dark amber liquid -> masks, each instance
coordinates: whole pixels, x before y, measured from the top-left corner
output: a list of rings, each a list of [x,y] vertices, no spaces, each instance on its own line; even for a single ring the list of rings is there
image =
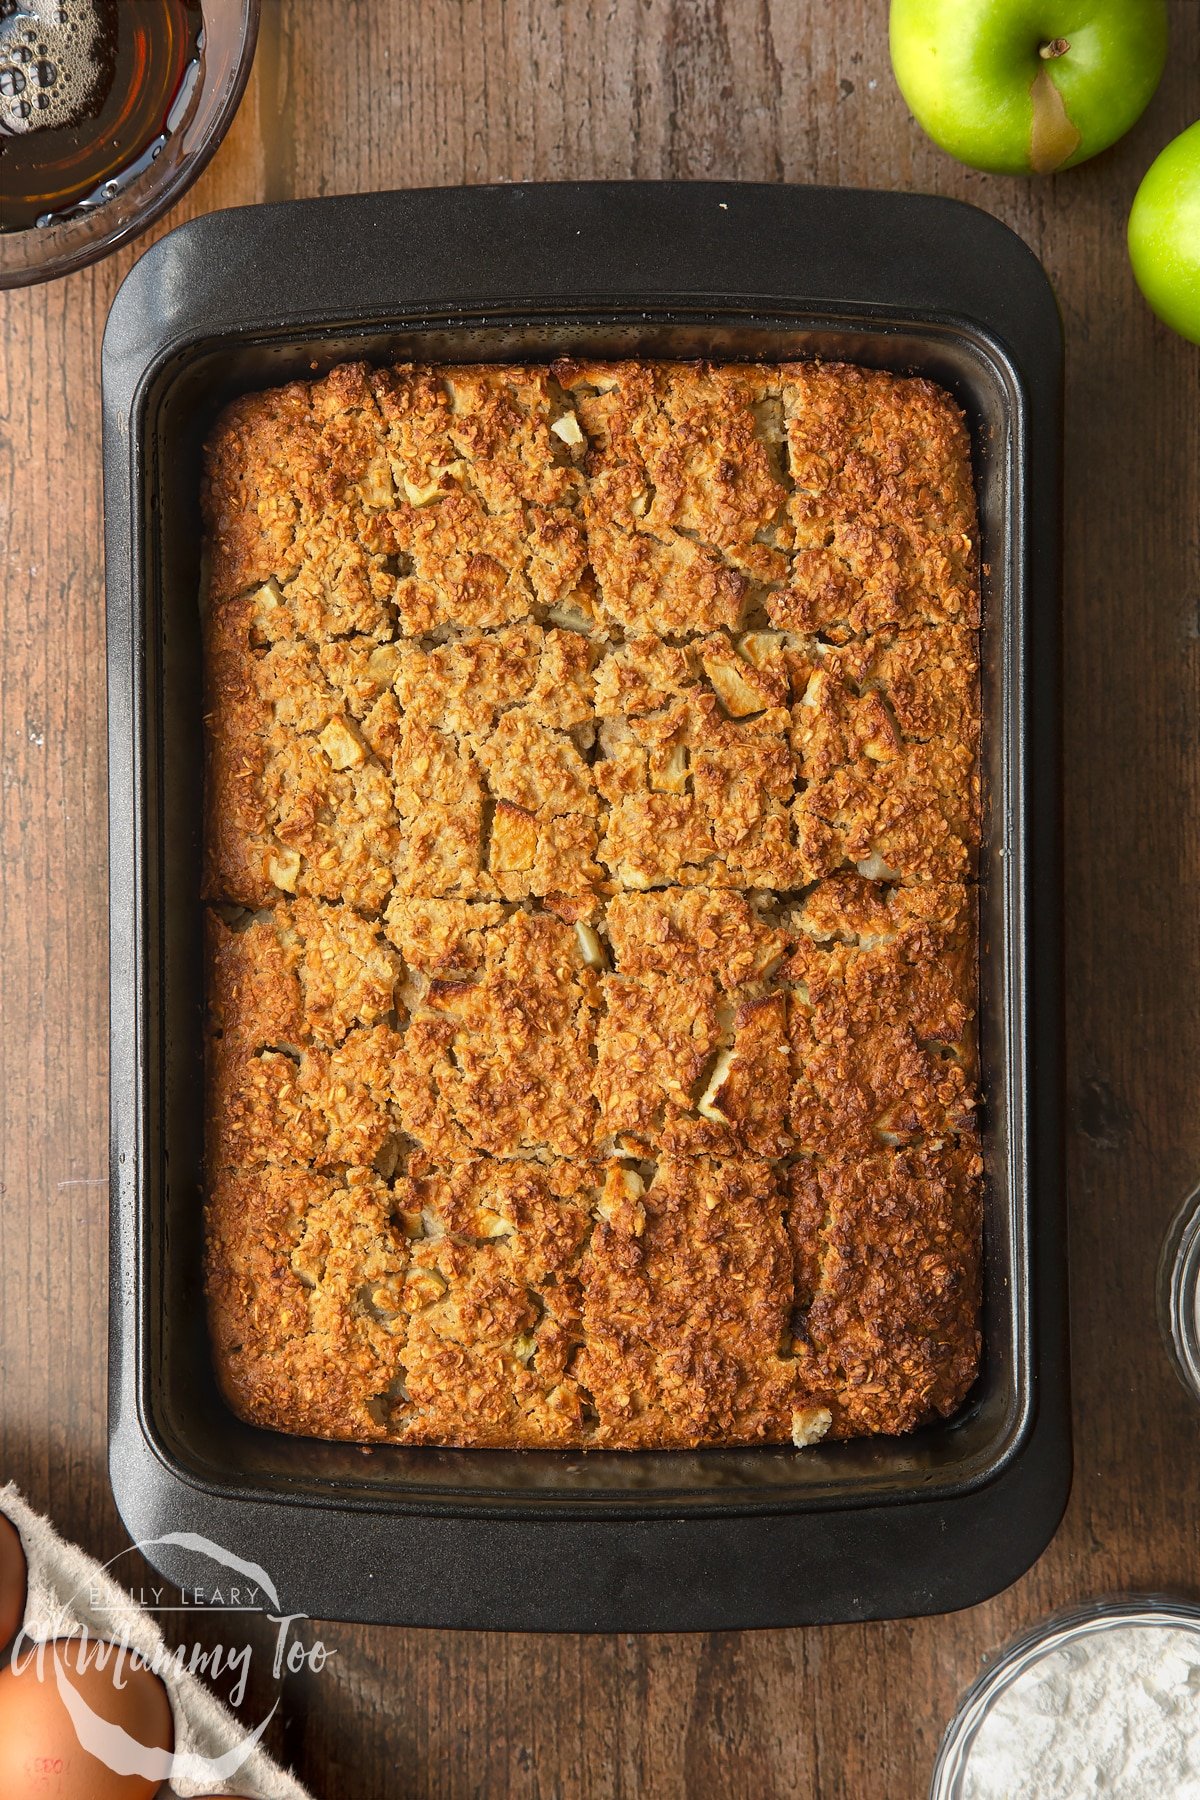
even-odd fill
[[[202,41],[201,0],[57,0],[48,13],[46,0],[0,0],[0,231],[26,230],[81,205],[101,204],[139,171],[175,125],[198,67]],[[72,65],[70,45],[82,42],[87,48],[86,67]]]

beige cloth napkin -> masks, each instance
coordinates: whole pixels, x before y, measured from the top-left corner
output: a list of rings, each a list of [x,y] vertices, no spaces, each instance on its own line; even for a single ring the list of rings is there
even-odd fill
[[[27,1639],[39,1641],[69,1635],[73,1626],[84,1625],[91,1636],[121,1641],[153,1665],[159,1656],[174,1716],[175,1756],[169,1791],[187,1800],[199,1795],[224,1794],[250,1800],[313,1800],[309,1790],[256,1744],[242,1757],[240,1752],[250,1734],[195,1674],[165,1664],[171,1652],[154,1618],[138,1606],[114,1578],[83,1550],[61,1538],[47,1519],[32,1510],[12,1483],[0,1488],[0,1508],[20,1534],[29,1569],[24,1628]]]

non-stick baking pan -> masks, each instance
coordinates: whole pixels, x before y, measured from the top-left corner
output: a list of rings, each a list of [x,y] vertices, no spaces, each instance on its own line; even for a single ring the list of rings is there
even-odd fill
[[[187,223],[144,254],[116,296],[103,345],[111,822],[111,1474],[120,1510],[135,1539],[197,1531],[266,1566],[289,1609],[319,1616],[442,1626],[626,1631],[781,1625],[924,1613],[972,1604],[1013,1581],[1045,1546],[1064,1507],[1070,1475],[1061,1158],[1058,669],[1061,331],[1050,286],[1030,251],[989,215],[948,200],[864,192],[725,184],[564,184],[394,193],[239,209]],[[211,1371],[202,1304],[201,724],[199,454],[206,428],[231,394],[325,370],[342,359],[542,359],[575,353],[740,359],[820,356],[926,374],[955,393],[971,421],[983,540],[985,840],[981,863],[981,1042],[987,1182],[983,1369],[960,1415],[910,1436],[821,1446],[627,1454],[363,1448],[287,1437],[241,1424],[223,1406]],[[152,1560],[182,1584],[195,1568],[184,1549],[159,1546]]]

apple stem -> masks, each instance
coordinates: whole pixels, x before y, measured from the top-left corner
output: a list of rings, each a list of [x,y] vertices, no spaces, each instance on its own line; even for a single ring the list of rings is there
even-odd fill
[[[1058,37],[1041,45],[1039,49],[1039,56],[1044,60],[1050,60],[1060,57],[1069,51],[1070,47],[1069,41],[1062,37]]]

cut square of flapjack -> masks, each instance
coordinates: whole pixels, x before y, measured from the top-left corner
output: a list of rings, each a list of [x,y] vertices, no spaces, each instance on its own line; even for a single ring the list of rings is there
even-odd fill
[[[209,1318],[218,1377],[227,1400],[242,1419],[274,1429],[322,1437],[369,1440],[385,1437],[392,1397],[404,1379],[402,1357],[408,1316],[404,1306],[404,1278],[409,1262],[408,1240],[389,1187],[369,1170],[324,1175],[307,1168],[259,1167],[210,1170],[207,1213],[207,1289]]]
[[[205,895],[258,908],[288,893],[348,902],[366,911],[378,911],[390,893],[401,834],[393,800],[386,701],[390,691],[390,666],[369,639],[318,649],[300,638],[266,640],[259,625],[263,606],[249,597],[211,610],[206,627],[208,748],[206,782],[209,828],[206,844]]]
[[[282,584],[313,633],[376,629],[364,621],[365,587],[380,614],[379,635],[418,634],[447,627],[496,626],[563,607],[574,620],[592,610],[583,583],[586,551],[573,446],[552,428],[573,411],[545,368],[370,369],[359,363],[335,370],[321,382],[279,389],[268,401],[236,401],[220,418],[208,445],[205,512],[212,557],[211,597],[219,603],[273,578]],[[357,591],[342,595],[348,566]]]
[[[787,488],[780,468],[783,425],[778,385],[770,371],[752,365],[738,366],[562,363],[555,371],[575,404],[585,442],[587,544],[604,617],[624,634],[682,634],[738,627],[746,618],[762,585],[785,580],[790,533],[786,519]]]
[[[845,365],[786,364],[781,372],[791,490],[787,507],[794,549],[786,585],[766,596],[766,611],[775,625],[848,637],[925,623],[979,625],[977,534],[968,431],[963,416],[947,393],[928,382]]]
[[[586,1156],[594,1152],[596,1110],[591,1094],[598,989],[587,946],[574,926],[548,914],[516,910],[498,917],[495,907],[467,909],[448,903],[439,923],[436,903],[397,901],[389,916],[389,928],[408,961],[411,1014],[395,1066],[395,1099],[403,1129],[435,1161],[458,1160],[482,1152],[497,1156]],[[420,962],[422,940],[429,947],[426,966]],[[463,917],[467,910],[481,914],[477,924]]]
[[[651,707],[649,690],[637,711],[601,716],[598,756],[591,771],[606,806],[598,857],[617,886],[640,888],[674,885],[792,888],[806,879],[806,867],[795,845],[792,813],[799,763],[790,741],[790,714],[780,705],[738,719],[728,715],[697,657],[685,659],[665,677],[675,689],[661,694],[661,704]],[[624,685],[630,658],[618,655],[612,676],[602,664],[597,683],[601,700]],[[632,679],[649,680],[645,670],[634,670]]]
[[[603,1172],[568,1163],[537,1164],[481,1159],[441,1169],[428,1168],[397,1183],[395,1200],[411,1236],[404,1300],[409,1319],[404,1351],[404,1391],[388,1412],[391,1435],[408,1442],[552,1446],[578,1442],[590,1432],[590,1401],[571,1372],[581,1336],[580,1263],[588,1241]]]
[[[210,1137],[209,1166],[254,1167],[269,1163],[307,1163],[317,1169],[375,1165],[388,1174],[395,1163],[400,1115],[393,1099],[393,1074],[403,1039],[389,1024],[353,1030],[333,1049],[311,1043],[300,1049],[257,1046],[235,1035],[215,1040],[210,1047],[209,1105],[214,1122]]]
[[[796,945],[779,974],[790,990],[789,1013],[794,1083],[789,1110],[796,1148],[819,1155],[860,1152],[932,1138],[940,1140],[971,1129],[974,1104],[974,917],[971,891],[951,883],[927,887],[887,887],[845,874],[817,886],[796,915]]]
[[[393,1102],[393,1070],[401,1039],[395,1023],[403,1014],[399,993],[401,960],[376,926],[348,908],[301,900],[229,922],[216,912],[209,917],[209,1085],[210,1161],[215,1167],[308,1162],[319,1169],[344,1164],[389,1166],[397,1126]]]
[[[810,879],[851,866],[865,876],[884,881],[941,882],[966,879],[971,874],[978,835],[978,788],[970,754],[957,745],[916,743],[886,763],[841,765],[826,779],[803,788],[794,806],[797,852]]]
[[[209,995],[210,1028],[220,1037],[236,1037],[251,1044],[293,1047],[312,1041],[329,1047],[341,1043],[352,1029],[386,1023],[397,1008],[403,962],[379,925],[348,908],[299,898],[256,913],[212,910],[208,915]]]
[[[319,382],[297,383],[237,399],[222,412],[206,447],[203,503],[210,564],[210,600],[216,605],[269,581],[289,582],[306,566],[331,593],[335,617],[359,609],[365,597],[348,593],[339,606],[337,569],[349,559],[347,589],[386,571],[379,562],[356,559],[372,510],[393,502],[394,492],[391,470],[366,365],[347,363]]]
[[[841,766],[866,762],[882,765],[895,761],[909,744],[945,743],[966,746],[973,743],[979,723],[977,639],[973,632],[950,627],[938,630],[922,628],[893,637],[874,637],[843,646],[813,644],[805,684],[793,714],[794,732],[806,782],[819,784]],[[803,667],[794,652],[790,659],[793,671]]]
[[[541,897],[598,885],[604,873],[594,860],[597,831],[595,821],[585,814],[556,814],[548,808],[529,810],[506,801],[492,802],[479,798],[448,806],[430,804],[415,812],[405,826],[395,872],[396,894],[407,897],[433,895],[451,898],[496,895],[515,900],[531,895]]]
[[[614,971],[602,980],[602,1009],[596,1038],[596,1081],[602,1141],[610,1148],[646,1157],[661,1147],[676,1153],[779,1155],[789,1146],[790,1055],[785,993],[772,989],[771,978],[791,943],[765,894],[757,906],[737,892],[670,888],[614,896],[604,911],[603,928]]]
[[[759,990],[780,963],[792,939],[780,922],[778,906],[768,892],[748,897],[740,893],[692,888],[668,888],[649,892],[621,892],[613,896],[604,909],[604,928],[611,950],[615,969],[623,976],[639,980],[652,976],[705,980],[724,993]]]
[[[595,1090],[599,1103],[601,1139],[612,1150],[646,1157],[658,1146],[673,1153],[733,1155],[743,1151],[764,1155],[781,1155],[790,1144],[789,1099],[791,1085],[786,1000],[782,993],[737,1001],[717,996],[709,981],[650,976],[638,981],[611,975],[603,979],[603,1009],[597,1030]]]
[[[812,1395],[790,1350],[793,1268],[779,1177],[770,1164],[752,1159],[724,1162],[704,1158],[666,1159],[659,1163],[648,1183],[633,1169],[611,1173],[581,1273],[583,1345],[571,1371],[588,1392],[597,1416],[591,1441],[626,1448],[816,1439],[828,1425],[830,1414]]]
[[[394,689],[405,716],[420,718],[465,738],[490,734],[507,711],[518,708],[541,727],[564,732],[590,725],[594,716],[593,691],[597,646],[580,632],[525,623],[493,631],[467,631],[444,642],[428,643],[405,640],[394,645]]]
[[[576,516],[581,500],[581,480],[569,441],[570,427],[553,429],[571,411],[547,368],[481,367],[380,370],[372,378],[396,483],[396,504],[387,517],[396,552],[404,561],[395,601],[402,631],[409,636],[449,628],[493,627],[563,609],[570,618],[589,618],[592,604],[583,586],[588,562],[582,520]]]
[[[978,665],[975,635],[962,629],[912,631],[897,638],[870,639],[841,648],[821,646],[802,695],[793,707],[793,740],[800,760],[801,788],[796,803],[797,832],[815,868],[825,874],[845,864],[868,865],[864,872],[889,879],[944,880],[969,874],[979,839],[979,785],[974,752],[978,736]]]
[[[554,629],[543,631],[516,629],[429,648],[401,645],[394,691],[402,715],[392,756],[395,804],[403,829],[396,870],[396,887],[401,894],[517,898],[593,887],[603,875],[595,860],[599,803],[589,762],[595,734],[590,704],[591,650],[578,634]]]
[[[962,1402],[978,1370],[982,1167],[977,1140],[968,1136],[957,1144],[929,1141],[917,1147],[795,1165],[789,1175],[799,1308],[794,1321],[794,1346],[800,1380],[833,1412],[833,1435],[907,1431],[931,1418],[951,1415]]]

